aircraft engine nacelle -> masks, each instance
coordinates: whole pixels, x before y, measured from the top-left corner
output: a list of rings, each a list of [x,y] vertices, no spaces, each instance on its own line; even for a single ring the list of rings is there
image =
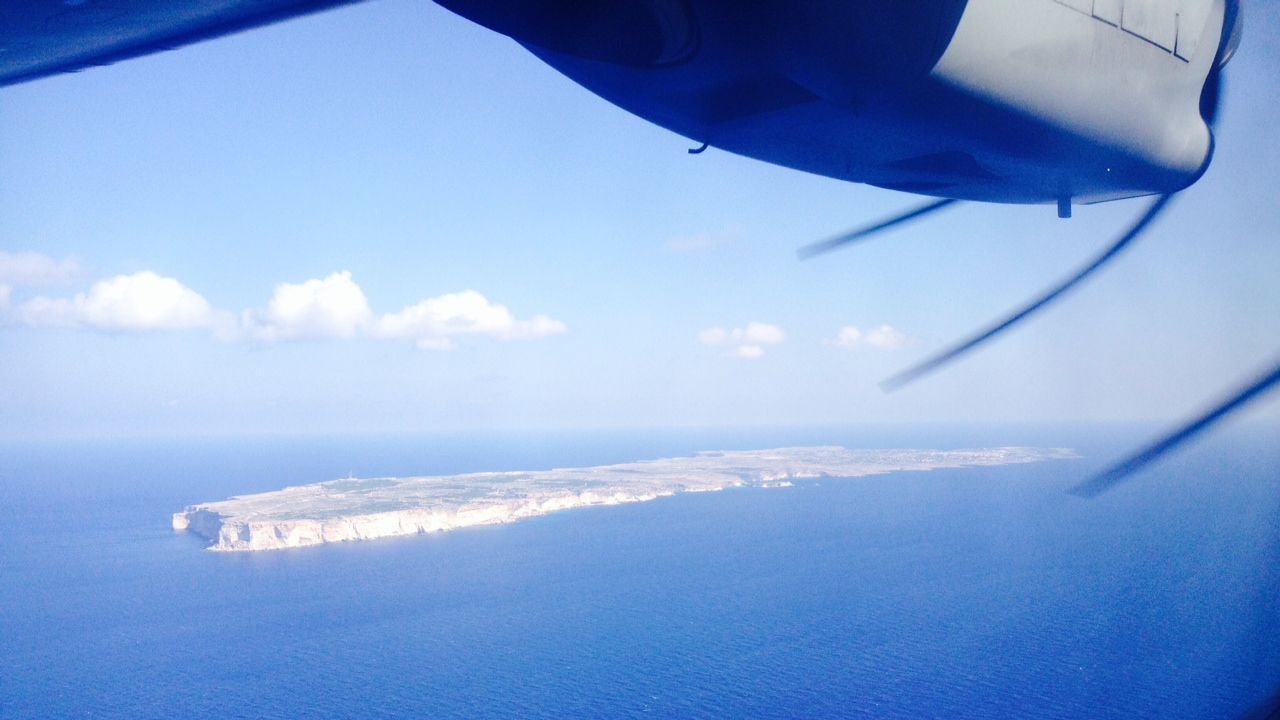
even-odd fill
[[[609,101],[680,134],[732,152],[823,175],[929,195],[1001,202],[1089,202],[1175,191],[1193,183],[1208,165],[1213,143],[1200,103],[1239,32],[1237,0],[638,0],[437,0],[441,5],[517,40],[549,64]]]

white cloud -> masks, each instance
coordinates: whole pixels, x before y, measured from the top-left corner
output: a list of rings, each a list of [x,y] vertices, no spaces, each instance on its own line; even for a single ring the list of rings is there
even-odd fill
[[[212,328],[219,320],[218,315],[204,298],[174,279],[160,276],[150,271],[143,271],[129,275],[122,275],[96,282],[87,293],[79,293],[69,299],[38,296],[15,308],[18,321],[33,327],[64,327],[126,332]]]
[[[38,286],[61,285],[72,282],[82,276],[82,270],[78,262],[70,258],[57,260],[36,252],[21,252],[13,253],[0,251],[0,284],[8,286]]]
[[[758,322],[751,322],[744,328],[727,329],[720,327],[707,328],[699,333],[699,340],[705,345],[716,347],[731,346],[730,356],[753,359],[765,355],[765,345],[774,345],[784,342],[786,338],[785,330],[776,325]]]
[[[841,347],[854,347],[863,345],[882,350],[891,350],[900,348],[906,344],[907,338],[905,334],[888,324],[884,324],[864,332],[855,326],[842,326],[835,337],[825,341],[826,345]]]
[[[0,283],[9,286],[51,286],[51,284],[65,284],[76,281],[82,274],[81,265],[72,259],[55,260],[38,252],[6,252],[0,249]]]
[[[903,333],[889,325],[885,324],[873,330],[867,332],[866,337],[866,343],[875,348],[888,350],[900,348],[906,343],[907,338]]]
[[[835,338],[825,341],[825,344],[834,346],[845,347],[852,347],[858,344],[863,338],[863,334],[860,329],[855,326],[842,326]]]
[[[70,258],[56,260],[44,254],[29,251],[15,252],[0,251],[0,311],[8,311],[13,301],[13,292],[15,288],[63,285],[80,278],[83,272],[78,262]]]
[[[230,312],[214,309],[205,299],[176,280],[145,271],[103,280],[71,298],[36,297],[9,309],[10,286],[0,283],[0,308],[12,320],[31,327],[57,327],[112,331],[204,329],[222,341],[255,340],[265,342],[310,339],[345,339],[361,336],[373,339],[412,340],[421,350],[452,350],[457,336],[483,336],[502,341],[537,339],[567,332],[565,323],[542,314],[518,320],[506,306],[492,303],[483,295],[472,290],[425,299],[398,312],[375,316],[362,289],[353,281],[349,271],[336,272],[325,278],[277,285],[265,309],[243,311],[238,318]]]
[[[324,279],[311,279],[299,284],[283,283],[277,285],[265,311],[247,311],[242,314],[242,326],[249,337],[264,341],[333,338],[350,338],[371,322],[373,314],[362,290],[352,279],[349,271],[335,272]]]
[[[415,340],[418,347],[427,350],[447,350],[453,347],[453,337],[463,335],[481,335],[504,341],[542,338],[567,332],[564,323],[544,315],[538,315],[529,320],[517,320],[506,306],[491,303],[485,296],[472,289],[423,300],[398,312],[383,315],[372,329],[370,334],[382,338],[407,338]]]
[[[664,243],[664,247],[669,251],[679,253],[691,253],[705,251],[736,241],[743,236],[744,231],[741,226],[733,225],[716,232],[707,232],[673,238]]]

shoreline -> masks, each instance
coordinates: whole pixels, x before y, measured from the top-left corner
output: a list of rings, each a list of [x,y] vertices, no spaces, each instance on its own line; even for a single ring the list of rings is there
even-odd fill
[[[207,550],[223,552],[267,551],[343,542],[442,532],[468,527],[511,523],[564,510],[645,502],[682,493],[718,491],[736,487],[788,487],[795,479],[854,478],[897,472],[1017,464],[1078,457],[1072,450],[1010,447],[968,450],[853,450],[825,446],[748,451],[704,452],[690,456],[602,466],[534,471],[386,478],[346,478],[188,506],[171,518],[174,531],[191,532],[210,541]]]

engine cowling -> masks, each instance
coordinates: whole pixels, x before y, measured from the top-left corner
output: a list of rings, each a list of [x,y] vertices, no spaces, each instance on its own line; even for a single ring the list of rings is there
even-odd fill
[[[685,3],[680,0],[513,0],[499,2],[492,0],[437,0],[439,4],[477,23],[508,36],[524,44],[582,59],[605,62],[631,67],[659,67],[680,62],[691,56],[697,48],[697,33]]]

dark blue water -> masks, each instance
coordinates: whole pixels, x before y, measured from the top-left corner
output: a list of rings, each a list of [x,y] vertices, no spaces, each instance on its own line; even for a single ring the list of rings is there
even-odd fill
[[[218,440],[198,442],[0,445],[0,717],[256,718],[335,717],[921,717],[1168,718],[1237,717],[1280,687],[1280,437],[1273,425],[1223,434],[1096,501],[1082,501],[1062,490],[1143,434],[1127,428],[845,429],[520,436]],[[999,444],[1073,445],[1089,456],[1081,461],[802,483],[791,489],[747,489],[564,513],[515,524],[428,536],[255,554],[202,553],[199,540],[169,531],[169,514],[188,503],[343,476],[436,473],[596,464],[716,449],[821,443],[866,447],[954,447]]]

